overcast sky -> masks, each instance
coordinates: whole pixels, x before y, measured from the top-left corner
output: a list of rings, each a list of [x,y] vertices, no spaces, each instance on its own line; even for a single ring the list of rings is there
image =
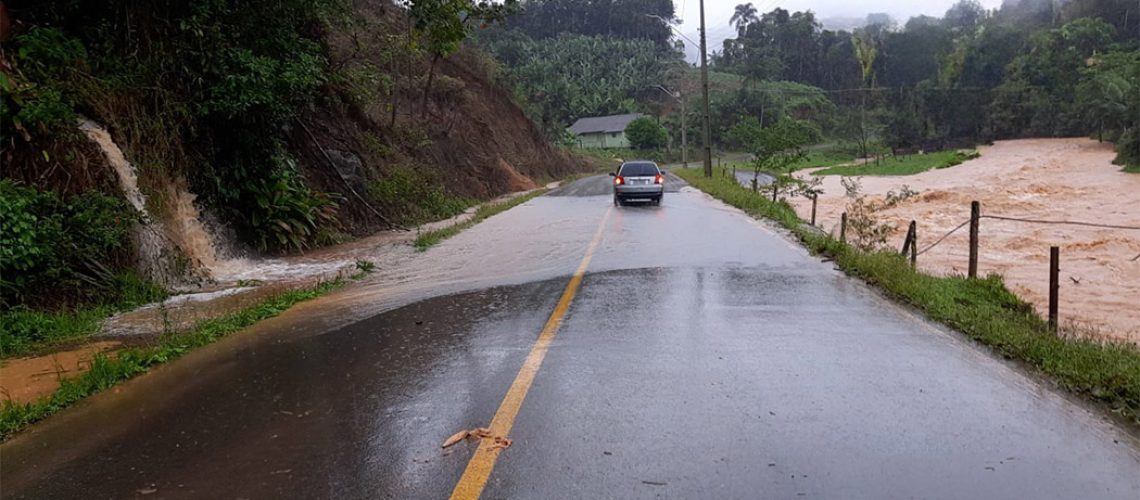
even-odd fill
[[[863,18],[869,12],[886,12],[902,25],[909,17],[923,14],[941,17],[956,0],[881,0],[860,2],[848,0],[760,0],[752,2],[760,14],[778,7],[791,11],[812,10],[818,19],[841,17]],[[709,52],[720,49],[724,38],[735,36],[735,30],[728,24],[736,5],[748,2],[739,0],[705,0],[706,22],[709,36],[708,45]],[[684,21],[678,28],[683,34],[694,41],[699,43],[699,0],[674,0],[677,16]],[[696,61],[699,54],[698,49],[686,39],[686,53],[690,61]],[[988,9],[998,8],[1002,0],[981,0],[981,4]]]

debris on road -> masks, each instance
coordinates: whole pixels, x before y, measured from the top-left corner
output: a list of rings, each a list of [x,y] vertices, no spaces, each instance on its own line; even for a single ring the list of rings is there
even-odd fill
[[[505,449],[510,447],[512,443],[511,439],[505,437],[495,436],[494,441],[489,450]]]
[[[445,440],[441,446],[441,448],[447,448],[456,444],[466,439],[481,439],[491,437],[491,433],[489,429],[480,427],[474,429],[461,431],[454,434]],[[510,440],[502,437],[495,437],[497,447],[500,439],[505,440],[507,444],[503,448],[510,446]]]

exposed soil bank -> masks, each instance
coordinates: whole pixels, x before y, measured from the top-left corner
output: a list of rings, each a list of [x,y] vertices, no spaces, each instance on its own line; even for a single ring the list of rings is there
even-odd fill
[[[889,244],[900,247],[908,222],[917,220],[920,250],[969,218],[970,200],[981,201],[982,214],[1034,219],[1082,221],[1140,227],[1140,214],[1135,207],[1140,196],[1140,175],[1124,173],[1110,161],[1115,157],[1111,145],[1084,138],[1004,140],[978,150],[983,156],[955,167],[899,177],[862,177],[863,192],[874,197],[906,185],[921,194],[881,214],[883,220],[894,222],[897,228]],[[1140,260],[1130,260],[1140,254],[1140,232],[1066,225],[1050,225],[983,219],[980,228],[979,273],[1002,273],[1009,288],[1043,312],[1047,310],[1049,246],[1061,246],[1061,319],[1078,335],[1140,343]],[[919,268],[934,274],[965,273],[968,260],[968,232],[963,229],[918,258]],[[824,176],[817,217],[820,225],[835,234],[847,201],[838,176]],[[810,215],[810,200],[791,200],[801,216]]]

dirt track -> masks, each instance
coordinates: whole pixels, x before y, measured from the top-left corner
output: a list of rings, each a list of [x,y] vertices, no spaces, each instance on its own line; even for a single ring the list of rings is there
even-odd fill
[[[906,185],[921,194],[881,214],[885,220],[896,222],[897,230],[889,244],[900,247],[908,220],[918,221],[920,250],[968,218],[970,200],[981,201],[983,214],[1036,219],[1083,221],[1140,227],[1140,175],[1123,173],[1111,161],[1114,155],[1110,145],[1083,138],[1002,141],[980,149],[982,157],[952,168],[930,171],[911,176],[862,178],[863,193],[877,196]],[[1065,225],[1046,225],[985,219],[981,220],[979,273],[1002,273],[1010,289],[1042,311],[1047,309],[1048,255],[1051,244],[1061,246],[1061,317],[1063,326],[1082,335],[1140,343],[1140,259],[1130,260],[1140,254],[1140,232]],[[937,274],[965,273],[967,262],[967,231],[961,230],[919,258],[919,268]],[[846,203],[839,176],[825,176],[817,217],[824,228],[834,232]],[[794,204],[802,217],[810,213],[810,202],[795,199]]]

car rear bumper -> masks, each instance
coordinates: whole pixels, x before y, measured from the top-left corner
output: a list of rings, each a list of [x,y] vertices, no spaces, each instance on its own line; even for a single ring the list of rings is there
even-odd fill
[[[653,185],[651,186],[633,186],[615,187],[614,192],[615,196],[623,199],[646,198],[654,198],[663,195],[663,186],[659,185]]]

